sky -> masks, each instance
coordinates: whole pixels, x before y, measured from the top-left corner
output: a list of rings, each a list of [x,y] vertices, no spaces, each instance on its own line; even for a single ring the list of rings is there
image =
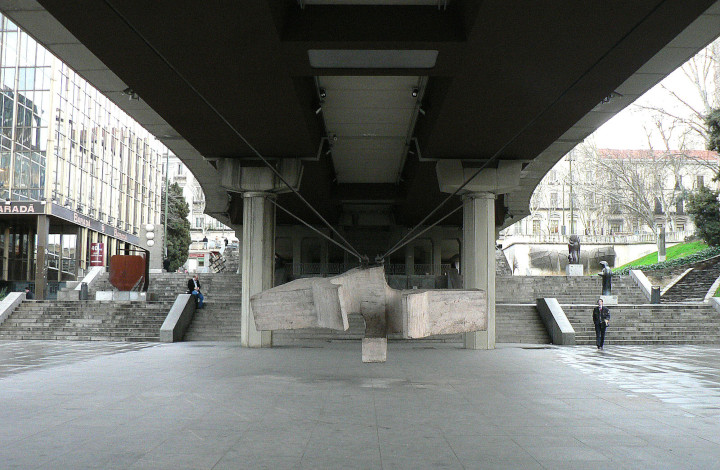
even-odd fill
[[[653,127],[652,112],[640,109],[634,104],[627,107],[598,129],[592,136],[598,148],[629,149],[648,149],[648,142],[644,126]],[[687,108],[683,106],[665,90],[660,85],[664,85],[686,100],[692,105],[702,108],[699,94],[690,80],[685,75],[682,70],[677,69],[660,83],[641,96],[635,103],[645,103],[671,110],[675,113],[689,115]],[[688,146],[693,149],[704,149],[705,144],[701,139],[697,139]],[[653,137],[653,146],[660,149],[663,145],[658,135]]]

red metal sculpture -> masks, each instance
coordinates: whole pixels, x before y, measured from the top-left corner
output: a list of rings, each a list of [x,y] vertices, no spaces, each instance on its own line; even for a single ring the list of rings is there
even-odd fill
[[[145,257],[138,255],[113,255],[110,259],[109,271],[110,283],[120,291],[130,291],[139,286],[142,287],[142,281],[146,273],[146,261]]]

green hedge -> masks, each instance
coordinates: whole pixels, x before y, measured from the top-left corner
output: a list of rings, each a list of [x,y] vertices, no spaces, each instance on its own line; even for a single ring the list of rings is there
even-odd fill
[[[629,271],[635,269],[639,269],[643,271],[656,271],[679,267],[700,262],[715,256],[720,255],[720,247],[710,247],[693,254],[667,261],[650,265],[645,265],[629,266],[614,272],[614,274],[623,275],[629,274]]]

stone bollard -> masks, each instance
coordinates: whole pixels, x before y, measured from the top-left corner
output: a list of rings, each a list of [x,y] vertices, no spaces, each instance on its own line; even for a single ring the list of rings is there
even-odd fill
[[[660,296],[660,287],[658,286],[652,286],[651,289],[651,294],[650,303],[653,304],[659,304],[661,303]]]
[[[88,285],[86,282],[82,282],[81,284],[79,301],[80,300],[88,300],[89,293],[88,289]]]

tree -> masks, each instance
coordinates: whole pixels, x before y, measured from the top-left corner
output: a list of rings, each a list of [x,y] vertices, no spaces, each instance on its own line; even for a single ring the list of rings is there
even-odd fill
[[[689,214],[693,217],[696,227],[697,234],[710,246],[720,246],[720,202],[718,198],[720,191],[702,187],[699,191],[689,196],[688,207]]]
[[[720,152],[720,107],[711,111],[707,116],[705,120],[708,128],[707,145],[707,149],[713,151]]]
[[[688,61],[680,68],[680,72],[684,78],[684,83],[692,86],[683,88],[663,82],[658,86],[671,104],[659,105],[649,99],[641,99],[634,107],[639,110],[652,113],[654,122],[668,122],[682,129],[681,139],[699,143],[708,142],[711,132],[708,118],[714,109],[720,108],[720,39],[717,39]],[[672,147],[679,148],[676,143]]]
[[[170,262],[169,270],[174,271],[183,266],[188,257],[189,250],[189,246],[191,242],[190,231],[190,224],[187,217],[191,211],[183,195],[182,189],[176,182],[169,186],[169,191],[163,191],[162,204],[162,220],[164,223],[165,217],[165,197],[168,193],[167,243],[167,256]]]
[[[573,183],[573,209],[574,215],[585,229],[585,235],[596,235],[600,234],[605,223],[606,212],[603,195],[598,187],[606,185],[605,178],[598,174],[597,155],[593,139],[588,139],[569,153],[573,160],[572,175],[568,172],[566,176],[566,186],[570,184],[571,179]]]

